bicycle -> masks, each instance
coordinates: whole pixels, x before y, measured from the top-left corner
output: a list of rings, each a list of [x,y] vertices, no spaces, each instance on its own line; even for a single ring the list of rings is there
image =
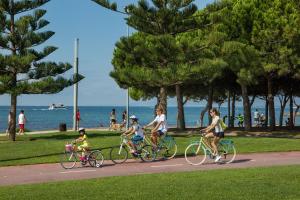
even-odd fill
[[[215,159],[215,156],[211,147],[206,142],[203,135],[200,135],[200,140],[194,141],[191,142],[188,146],[185,151],[185,158],[188,163],[194,165],[200,165],[204,163],[207,157],[207,156],[211,159]],[[224,140],[219,141],[219,143],[217,147],[218,149],[219,154],[221,157],[221,161],[219,161],[227,164],[233,162],[236,156],[236,150],[234,144],[232,140],[222,139]]]
[[[80,152],[77,151],[76,143],[74,142],[70,143],[72,144],[66,144],[65,147],[65,151],[63,155],[61,155],[60,162],[61,166],[65,169],[73,169],[79,159],[81,163],[81,165],[85,166],[88,162],[91,167],[95,167],[98,168],[102,166],[104,159],[104,158],[100,150],[93,150],[87,153],[87,155],[83,158],[81,158]]]
[[[110,153],[110,159],[116,164],[120,164],[125,162],[128,158],[128,151],[133,151],[133,149],[128,143],[128,137],[126,136],[121,135],[120,138],[121,138],[120,145],[118,146],[112,147]],[[152,146],[148,145],[145,145],[143,141],[142,141],[135,145],[137,150],[135,154],[133,154],[133,157],[138,158],[145,162],[150,162],[154,160],[154,157],[152,153]]]
[[[145,131],[145,132],[144,140],[146,144],[151,145],[155,156],[154,160],[158,158],[165,159],[170,159],[174,158],[177,152],[177,145],[173,137],[165,134],[164,135],[160,137],[156,148],[155,146],[157,145],[154,145],[149,137],[150,136],[147,136],[146,132],[150,132],[146,130]]]

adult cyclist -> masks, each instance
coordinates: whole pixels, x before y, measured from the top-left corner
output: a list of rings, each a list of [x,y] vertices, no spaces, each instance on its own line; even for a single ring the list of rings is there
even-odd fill
[[[160,137],[167,133],[167,125],[166,116],[165,116],[163,108],[159,106],[156,110],[156,114],[157,114],[156,118],[150,123],[147,125],[143,127],[146,128],[155,124],[154,128],[151,131],[151,140],[154,145],[154,148],[158,147],[157,146],[158,141],[158,137]]]
[[[204,132],[205,139],[206,137],[208,141],[212,138],[212,140],[210,144],[214,152],[213,152],[216,157],[215,158],[215,162],[218,162],[221,158],[218,151],[217,146],[219,142],[223,137],[224,139],[224,131],[221,125],[221,121],[218,110],[216,108],[212,108],[210,111],[210,114],[212,118],[212,123],[206,128],[201,130],[201,132]]]

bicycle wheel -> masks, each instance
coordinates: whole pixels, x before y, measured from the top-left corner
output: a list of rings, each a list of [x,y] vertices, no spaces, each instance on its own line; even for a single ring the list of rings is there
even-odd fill
[[[65,153],[61,155],[60,162],[61,166],[65,169],[72,169],[76,164],[77,159],[75,154],[77,153],[73,152],[65,152]]]
[[[119,146],[117,147],[112,147],[110,153],[110,159],[116,164],[120,164],[124,162],[128,159],[128,152],[126,148],[124,147]]]
[[[154,161],[155,157],[153,150],[151,145],[144,145],[141,150],[141,152],[140,157],[142,161],[146,162],[150,162]]]
[[[218,151],[221,157],[220,163],[221,162],[225,163],[229,163],[233,162],[236,156],[236,150],[233,144],[234,143],[220,143],[218,146]]]
[[[199,165],[203,164],[206,158],[206,151],[204,147],[200,144],[196,143],[193,143],[188,146],[185,151],[185,158],[188,163],[194,165]]]
[[[89,154],[88,159],[89,164],[93,167],[97,167],[98,168],[102,166],[104,159],[104,158],[100,150],[95,150],[93,151]]]
[[[177,152],[177,145],[173,139],[168,139],[170,140],[164,140],[162,144],[162,147],[164,155],[163,155],[165,159],[170,159],[174,158]]]

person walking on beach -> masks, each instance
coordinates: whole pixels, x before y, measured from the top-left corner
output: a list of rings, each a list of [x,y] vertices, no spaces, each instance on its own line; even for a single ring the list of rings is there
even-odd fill
[[[9,133],[11,126],[12,114],[11,110],[8,115],[8,127],[6,131],[6,134],[8,137]]]
[[[124,128],[126,126],[127,118],[127,111],[125,111],[127,110],[123,111],[122,116],[122,123],[120,128]]]
[[[238,120],[238,125],[239,127],[243,127],[244,121],[244,116],[242,114],[238,114],[237,118]]]
[[[76,130],[80,129],[79,128],[79,124],[81,119],[80,114],[79,108],[76,113],[76,123],[77,127],[76,125]]]
[[[109,130],[113,129],[114,125],[115,127],[116,121],[116,113],[115,109],[112,109],[112,112],[110,114],[110,125]]]
[[[256,109],[254,113],[254,120],[257,127],[259,125],[260,113],[259,114],[258,109]]]
[[[24,112],[24,110],[21,110],[19,115],[18,117],[19,131],[19,135],[24,135],[25,131],[25,127],[26,119]]]

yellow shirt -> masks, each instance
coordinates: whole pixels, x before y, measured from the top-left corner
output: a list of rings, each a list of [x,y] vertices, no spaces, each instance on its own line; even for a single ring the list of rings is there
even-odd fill
[[[82,140],[83,145],[85,146],[89,146],[87,139],[88,139],[86,133],[84,136],[80,136],[79,139]]]

